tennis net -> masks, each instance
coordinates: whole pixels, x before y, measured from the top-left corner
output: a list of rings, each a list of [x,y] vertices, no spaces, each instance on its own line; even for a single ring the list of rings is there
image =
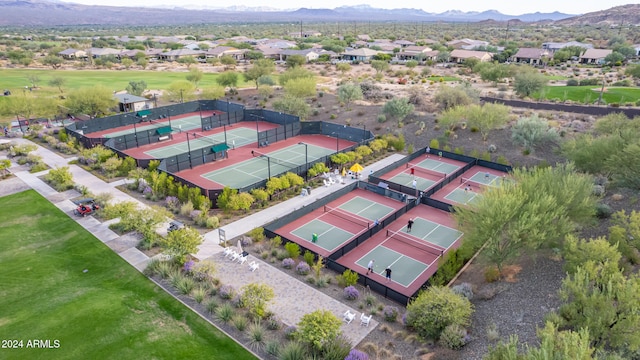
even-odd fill
[[[353,215],[342,210],[338,208],[332,208],[325,205],[324,208],[324,212],[343,219],[359,225],[366,228],[370,228],[370,222],[367,221]]]
[[[187,135],[190,135],[194,138],[192,139],[203,140],[210,143],[210,144],[215,145],[221,144],[224,142],[219,142],[215,140],[211,137],[204,135],[200,134],[202,133],[191,132],[187,132]]]
[[[387,238],[392,238],[405,244],[410,245],[440,257],[443,256],[445,249],[440,247],[436,245],[429,245],[424,241],[405,234],[401,232],[395,232],[388,229],[386,230]]]
[[[270,156],[266,154],[264,154],[254,150],[250,151],[254,157],[262,158],[266,158],[270,160],[272,163],[280,165],[287,168],[294,169],[302,165],[298,164],[281,159]]]
[[[159,122],[161,121],[151,120],[149,118],[148,122],[153,125],[157,128],[170,127],[172,131],[177,131],[181,132],[183,130],[176,128],[172,127],[169,121],[167,121]]]
[[[466,185],[479,188],[490,188],[495,187],[497,186],[492,184],[494,183],[483,183],[479,182],[466,178],[461,177],[460,179],[460,183]]]
[[[420,172],[443,178],[446,178],[446,173],[441,172],[425,168],[415,164],[407,163],[406,166],[407,169],[413,169]]]

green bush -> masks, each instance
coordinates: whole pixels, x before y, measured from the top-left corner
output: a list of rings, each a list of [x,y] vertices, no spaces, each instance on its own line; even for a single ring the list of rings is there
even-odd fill
[[[438,139],[431,139],[429,146],[430,148],[434,149],[438,149],[440,148],[440,144]]]
[[[310,266],[313,266],[315,261],[315,256],[311,251],[307,250],[306,250],[303,257],[305,262]]]
[[[447,284],[458,272],[464,265],[467,260],[462,254],[459,248],[454,250],[450,250],[443,258],[440,258],[439,263],[438,269],[435,274],[431,277],[430,282],[431,285],[438,285],[442,286]]]
[[[251,230],[247,235],[252,238],[254,242],[261,242],[265,237],[264,232],[264,228],[260,227],[259,227]]]
[[[348,269],[343,272],[343,274],[337,276],[337,281],[340,286],[343,287],[353,286],[357,284],[359,277],[358,273],[354,272],[349,269]]]
[[[298,244],[292,242],[288,242],[285,246],[285,250],[287,251],[289,257],[295,260],[299,257],[301,252],[300,247]]]
[[[473,306],[469,300],[464,297],[458,295],[451,289],[447,287],[433,286],[421,292],[416,298],[409,303],[407,307],[406,320],[407,325],[413,328],[422,339],[438,339],[445,328],[451,325],[456,325],[465,326],[469,324],[471,316],[473,312]]]
[[[457,324],[451,324],[446,327],[441,333],[439,341],[442,346],[450,349],[457,350],[461,349],[465,344],[465,338],[467,334],[466,330],[461,326]]]
[[[598,203],[596,206],[596,217],[602,219],[610,218],[613,213],[613,211],[609,205],[602,203]]]

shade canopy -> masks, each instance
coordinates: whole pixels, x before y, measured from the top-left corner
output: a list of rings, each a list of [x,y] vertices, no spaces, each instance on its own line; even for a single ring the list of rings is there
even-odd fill
[[[350,170],[357,173],[362,171],[363,169],[363,167],[358,163],[357,163],[352,166],[351,166]]]

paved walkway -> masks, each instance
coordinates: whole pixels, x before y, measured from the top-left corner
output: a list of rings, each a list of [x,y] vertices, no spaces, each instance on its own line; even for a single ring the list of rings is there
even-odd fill
[[[332,298],[261,260],[251,257],[248,262],[255,261],[260,264],[258,271],[252,272],[246,264],[242,265],[223,258],[222,252],[223,248],[218,244],[218,230],[205,234],[205,240],[195,255],[198,259],[208,259],[218,263],[218,276],[223,284],[230,284],[238,289],[247,284],[259,282],[266,283],[274,289],[275,297],[268,307],[279,319],[290,325],[296,325],[304,314],[320,309],[329,310],[341,319],[344,312],[348,310],[359,315],[351,324],[343,323],[342,330],[346,337],[356,346],[379,323],[373,318],[369,327],[359,326],[359,317],[361,313],[343,303]],[[139,240],[131,235],[119,236],[107,227],[118,219],[101,223],[92,217],[77,217],[72,214],[76,206],[69,200],[81,195],[73,189],[60,194],[38,178],[48,171],[33,174],[14,164],[11,170],[27,186],[34,189],[75,220],[137,269],[142,271],[150,259],[135,247]],[[331,186],[312,189],[312,196],[300,196],[278,204],[260,212],[251,215],[224,227],[227,239],[232,239],[303,206],[311,203],[345,186],[336,184]],[[76,165],[67,164],[71,159],[65,158],[45,148],[38,146],[37,154],[42,157],[44,162],[51,167],[69,166],[75,182],[97,193],[107,192],[113,195],[113,201],[135,201],[142,207],[146,206],[115,187],[123,184],[122,181],[107,183]],[[404,155],[394,154],[366,168],[362,174],[368,174],[371,170],[376,171],[387,165],[402,159]],[[19,143],[30,141],[23,139],[10,140]],[[16,191],[25,186],[14,184]],[[356,181],[348,178],[347,183]],[[0,143],[10,141],[2,139]]]

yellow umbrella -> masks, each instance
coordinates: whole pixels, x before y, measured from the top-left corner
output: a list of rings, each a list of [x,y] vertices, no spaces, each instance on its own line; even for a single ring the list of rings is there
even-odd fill
[[[342,173],[342,177],[345,177],[346,175],[346,170],[343,166]]]
[[[361,172],[363,169],[363,168],[360,164],[356,163],[350,169],[352,172],[357,173]]]

